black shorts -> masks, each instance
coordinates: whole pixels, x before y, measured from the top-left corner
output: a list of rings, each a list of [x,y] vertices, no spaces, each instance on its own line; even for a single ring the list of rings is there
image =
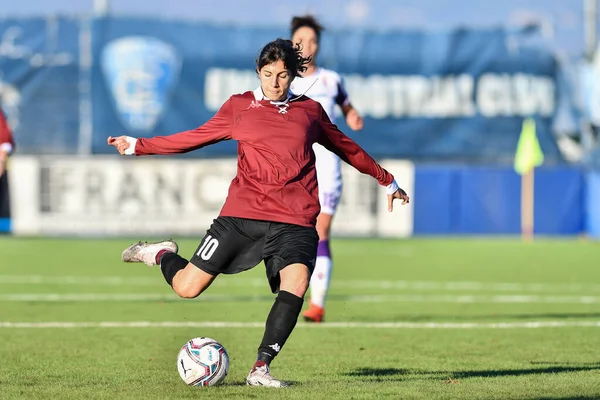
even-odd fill
[[[279,289],[280,281],[279,272],[286,266],[296,263],[301,263],[307,266],[312,274],[316,258],[318,242],[318,235],[315,228],[283,223],[256,220],[241,218],[219,216],[213,223],[200,243],[190,262],[202,270],[212,275],[225,274],[235,274],[252,268],[264,261],[266,268],[266,272],[272,292],[276,293]]]

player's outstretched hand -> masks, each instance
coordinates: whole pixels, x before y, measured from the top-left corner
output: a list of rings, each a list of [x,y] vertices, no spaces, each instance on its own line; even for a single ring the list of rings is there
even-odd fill
[[[362,130],[364,124],[363,121],[362,117],[360,116],[356,110],[352,109],[347,113],[346,118],[346,122],[349,128],[350,127],[352,130],[357,131]]]
[[[129,148],[130,144],[127,139],[127,136],[123,136],[115,137],[109,136],[107,140],[108,145],[115,146],[121,155],[125,155],[125,151]]]
[[[402,205],[405,205],[409,203],[409,197],[405,191],[403,189],[399,188],[397,191],[390,195],[390,194],[387,195],[388,199],[388,211],[391,212],[393,211],[393,203],[394,199],[398,199],[402,200]]]

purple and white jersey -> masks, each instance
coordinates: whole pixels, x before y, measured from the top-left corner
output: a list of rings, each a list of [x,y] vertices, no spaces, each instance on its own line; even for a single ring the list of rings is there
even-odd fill
[[[344,106],[349,104],[348,95],[344,87],[342,79],[339,74],[333,71],[321,68],[317,68],[313,74],[302,78],[294,78],[290,88],[293,93],[297,95],[303,94],[320,103],[331,121],[335,123],[336,106]],[[315,164],[319,189],[319,197],[322,213],[334,215],[340,200],[342,189],[342,181],[340,159],[321,145],[316,142],[313,146],[316,158]]]
[[[313,74],[302,78],[295,78],[292,83],[290,88],[293,93],[297,95],[303,94],[320,103],[326,112],[331,121],[335,124],[335,111],[336,105],[341,107],[349,104],[348,95],[344,87],[343,80],[339,74],[331,70],[321,68],[317,68]]]

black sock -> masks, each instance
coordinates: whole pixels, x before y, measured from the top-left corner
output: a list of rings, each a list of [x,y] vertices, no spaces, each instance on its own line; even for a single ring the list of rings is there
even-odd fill
[[[258,351],[258,361],[262,361],[269,365],[272,360],[279,352],[290,335],[295,326],[303,304],[303,299],[289,292],[281,291],[278,295],[267,318],[264,335]]]
[[[185,268],[189,261],[175,253],[171,252],[166,252],[162,257],[160,261],[160,267],[163,274],[168,284],[172,286],[173,279],[176,273],[180,270]]]

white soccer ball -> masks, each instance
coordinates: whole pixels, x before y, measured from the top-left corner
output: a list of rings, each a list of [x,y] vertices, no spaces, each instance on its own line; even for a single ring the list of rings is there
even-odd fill
[[[211,338],[205,337],[198,337],[190,340],[183,346],[179,352],[177,359],[177,369],[182,380],[187,384],[191,386],[213,386],[222,382],[226,377],[228,373],[230,362],[229,357],[223,345]]]

